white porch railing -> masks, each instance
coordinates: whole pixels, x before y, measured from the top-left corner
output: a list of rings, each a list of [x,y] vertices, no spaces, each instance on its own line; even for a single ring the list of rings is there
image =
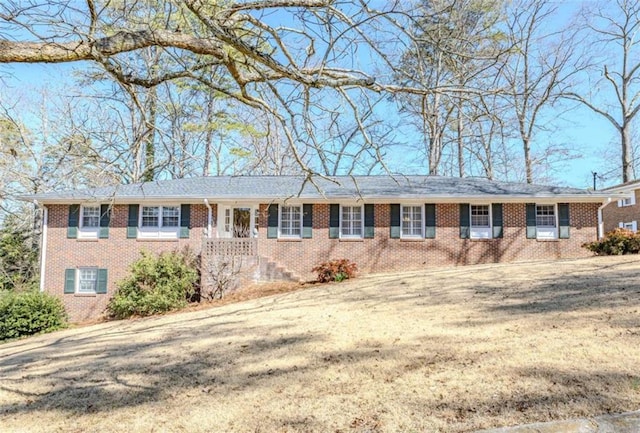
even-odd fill
[[[217,239],[204,239],[203,254],[205,256],[257,256],[257,238],[219,238]]]

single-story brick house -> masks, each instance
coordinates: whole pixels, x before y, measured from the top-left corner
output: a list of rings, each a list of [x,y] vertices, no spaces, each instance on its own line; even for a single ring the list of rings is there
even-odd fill
[[[591,254],[580,245],[598,239],[598,210],[611,194],[577,189],[492,181],[476,178],[452,178],[433,176],[353,176],[305,179],[299,176],[239,176],[178,179],[94,189],[47,193],[26,197],[44,209],[41,263],[41,289],[62,298],[72,319],[77,322],[100,315],[130,264],[139,257],[141,249],[157,252],[187,247],[204,256],[220,254],[249,256],[255,258],[252,279],[279,278],[314,279],[311,269],[324,260],[344,258],[354,261],[363,273],[416,269],[438,266],[579,257]]]
[[[624,228],[636,232],[638,229],[638,223],[640,220],[640,180],[636,180],[604,189],[601,192],[612,195],[623,195],[617,199],[614,197],[605,204],[601,211],[602,234],[606,233],[616,228]]]

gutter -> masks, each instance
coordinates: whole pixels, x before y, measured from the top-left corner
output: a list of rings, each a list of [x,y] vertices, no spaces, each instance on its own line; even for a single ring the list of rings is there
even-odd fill
[[[612,198],[608,197],[606,202],[601,205],[598,209],[598,239],[602,239],[604,236],[604,224],[603,219],[602,212],[604,208],[605,207],[612,202]]]
[[[45,288],[45,280],[46,258],[48,231],[48,208],[45,206],[40,206],[37,200],[34,200],[33,203],[36,208],[41,207],[43,211],[42,230],[42,240],[40,248],[40,277],[39,288],[40,292],[44,292]]]
[[[208,210],[207,229],[207,238],[211,239],[212,235],[212,209],[207,198],[204,198],[204,203]]]

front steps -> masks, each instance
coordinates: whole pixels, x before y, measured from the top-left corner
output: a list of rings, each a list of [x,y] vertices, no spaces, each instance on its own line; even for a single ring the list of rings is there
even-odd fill
[[[258,274],[256,280],[261,281],[283,281],[300,282],[303,280],[294,272],[289,270],[275,262],[263,256],[258,256]]]

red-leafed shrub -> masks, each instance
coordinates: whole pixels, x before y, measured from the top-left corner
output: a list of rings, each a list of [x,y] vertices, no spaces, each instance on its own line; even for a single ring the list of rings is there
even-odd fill
[[[635,233],[629,230],[621,228],[618,228],[606,233],[604,238],[598,241],[583,244],[582,246],[598,255],[612,255],[635,254],[640,253],[640,233]]]
[[[338,259],[321,263],[312,269],[312,271],[317,273],[317,281],[324,283],[332,281],[340,282],[346,279],[354,278],[357,271],[357,265],[353,262],[347,259]]]

